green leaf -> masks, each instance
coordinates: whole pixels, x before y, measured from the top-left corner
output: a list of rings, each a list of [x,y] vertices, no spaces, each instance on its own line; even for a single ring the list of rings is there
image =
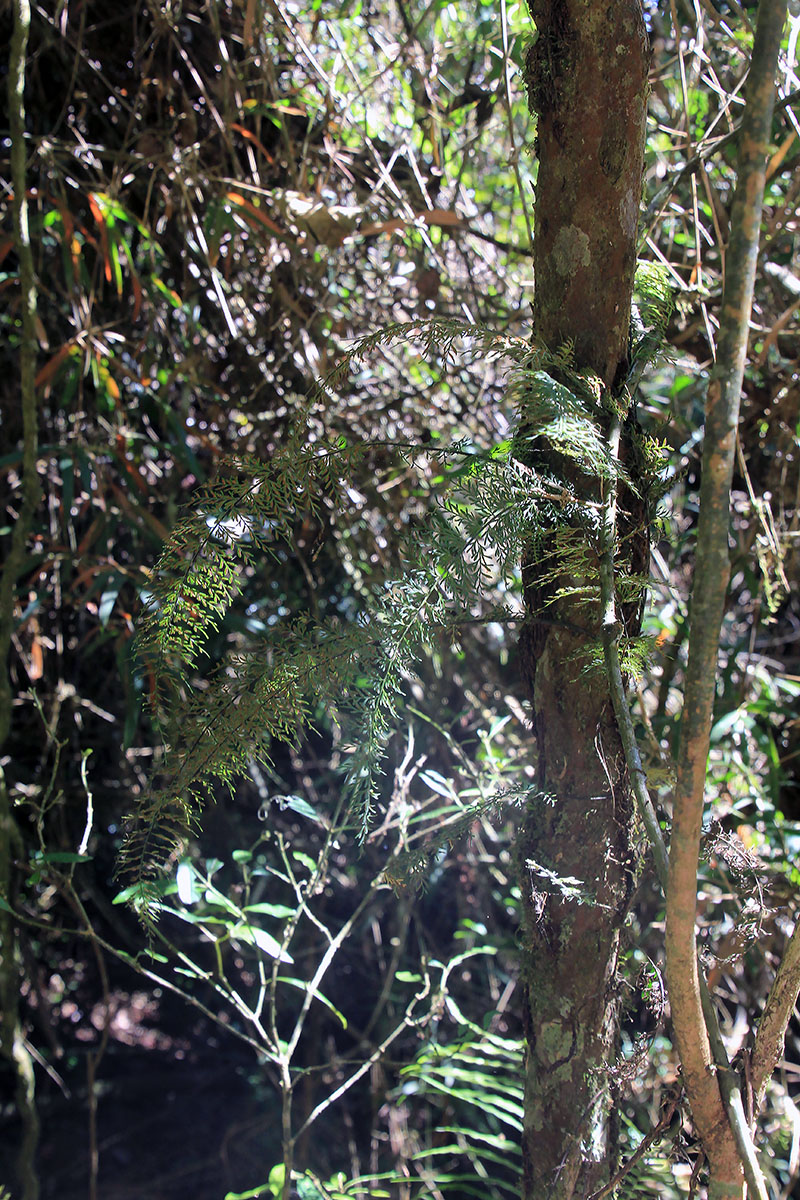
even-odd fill
[[[458,796],[451,781],[446,779],[436,771],[430,770],[420,773],[420,778],[431,790],[444,797],[451,800],[457,800]]]
[[[319,991],[311,988],[310,984],[303,980],[295,978],[279,976],[278,981],[293,986],[306,993],[311,992],[314,998],[318,1000],[334,1014],[341,1023],[343,1028],[346,1029],[348,1024],[346,1019],[342,1013]]]
[[[321,820],[315,809],[303,798],[297,795],[280,795],[272,798],[278,804],[281,809],[290,809],[295,812],[318,824],[322,824]]]
[[[231,928],[231,937],[254,945],[272,957],[284,962],[293,963],[293,959],[290,955],[273,936],[259,928],[241,923]]]
[[[278,919],[287,919],[295,914],[295,909],[282,905],[263,902],[250,905],[244,907],[243,911],[247,913],[261,913],[272,916]]]
[[[281,1163],[274,1166],[271,1170],[269,1176],[269,1186],[274,1196],[278,1196],[282,1195],[285,1181],[285,1166]]]
[[[34,855],[34,860],[38,863],[65,864],[71,864],[92,861],[93,855],[82,855],[75,853],[63,851],[42,852],[38,851]]]
[[[182,909],[178,909],[163,905],[158,904],[153,907],[166,912],[189,924],[197,926],[217,926],[230,927],[232,922],[222,917],[214,917],[207,914],[203,915],[198,913],[189,912]]]
[[[157,897],[161,897],[177,892],[176,881],[158,880],[147,884],[147,894]],[[125,888],[112,899],[112,904],[116,905],[128,902],[130,899],[143,897],[143,886],[139,882]]]
[[[157,275],[152,275],[151,279],[153,283],[159,291],[167,300],[170,305],[174,308],[180,308],[182,304],[181,299],[177,292],[169,288]]]
[[[187,860],[179,864],[176,875],[176,884],[179,897],[183,904],[190,905],[198,902],[202,895],[201,889],[198,885],[197,873],[192,863]]]

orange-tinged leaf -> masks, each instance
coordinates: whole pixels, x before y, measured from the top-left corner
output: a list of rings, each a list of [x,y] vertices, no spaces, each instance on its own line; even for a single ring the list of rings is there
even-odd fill
[[[274,158],[269,153],[254,133],[237,123],[231,123],[231,128],[236,131],[242,136],[252,142],[264,156],[269,164],[274,164]]]
[[[265,108],[273,108],[282,113],[304,117],[308,117],[308,111],[305,109],[277,102],[270,102],[265,104]]]
[[[769,181],[782,165],[797,136],[796,132],[792,130],[778,149],[772,156],[767,164],[766,173],[766,180]]]
[[[397,218],[391,220],[367,226],[357,231],[362,236],[370,236],[384,232],[393,233],[408,226],[409,221],[401,218]]]
[[[50,350],[49,340],[43,323],[38,314],[35,317],[34,322],[40,347],[45,351]]]
[[[48,383],[53,377],[62,363],[71,354],[74,349],[74,342],[71,341],[63,345],[59,349],[38,372],[34,382],[37,389]]]
[[[35,682],[42,678],[44,668],[43,657],[42,644],[38,636],[34,635],[30,650],[30,662],[28,668],[28,675],[31,682]]]
[[[94,193],[89,192],[88,199],[90,210],[96,222],[100,225],[105,225],[105,220],[103,212]]]
[[[465,220],[453,211],[437,208],[416,213],[413,218],[397,218],[365,227],[357,231],[362,236],[369,236],[381,233],[391,233],[412,226],[418,222],[431,226],[458,229],[465,228]]]
[[[29,586],[33,587],[39,579],[46,579],[51,569],[55,566],[56,560],[53,558],[49,558],[42,561],[31,574],[28,580]],[[25,628],[28,620],[35,620],[35,616],[32,615],[20,624],[19,629]]]
[[[54,200],[54,206],[61,216],[66,238],[71,241],[74,236],[75,222],[71,213],[64,204]]]
[[[123,438],[119,435],[117,439],[116,456],[118,461],[138,491],[145,496],[149,498],[150,490],[146,480],[136,466],[127,457]]]
[[[103,210],[94,193],[89,193],[88,199],[91,212],[99,228],[101,249],[104,262],[104,272],[107,283],[112,281],[112,266],[109,253],[107,224]]]
[[[8,253],[12,248],[14,244],[14,240],[13,237],[9,237],[0,241],[0,264],[3,261]]]
[[[439,208],[435,208],[420,214],[421,219],[427,224],[446,228],[450,227],[455,228],[463,227],[464,221],[457,213]]]
[[[79,558],[85,554],[89,547],[97,537],[103,527],[104,519],[98,516],[93,520],[77,547],[75,557]]]
[[[288,236],[279,226],[243,197],[239,194],[234,192],[228,192],[225,197],[227,200],[241,208],[247,215],[275,233],[284,238],[288,238]]]

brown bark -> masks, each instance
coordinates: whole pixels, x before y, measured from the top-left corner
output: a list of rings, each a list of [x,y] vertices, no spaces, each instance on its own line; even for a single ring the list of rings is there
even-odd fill
[[[528,555],[524,568],[526,607],[531,619],[520,644],[521,665],[533,700],[540,789],[554,798],[531,807],[518,837],[518,854],[527,921],[525,956],[528,1032],[523,1150],[525,1200],[564,1200],[589,1194],[608,1179],[615,1158],[608,1118],[608,1064],[616,1045],[617,1001],[614,983],[620,933],[631,885],[631,798],[606,680],[601,670],[586,674],[588,643],[598,644],[601,620],[599,605],[562,599],[553,607],[553,583],[545,578],[558,553],[554,536]],[[639,0],[530,0],[538,36],[525,61],[530,105],[538,115],[538,158],[534,240],[536,340],[554,351],[569,342],[576,366],[594,371],[609,389],[625,374],[644,148],[648,48]],[[628,545],[640,571],[647,556],[646,519],[627,496],[622,497]],[[600,483],[576,472],[563,459],[558,465],[568,485],[590,499],[600,500]],[[578,897],[569,895],[569,879],[579,880]]]
[[[536,188],[534,252],[535,281],[534,317],[537,336],[552,349],[571,341],[578,366],[590,367],[610,386],[626,358],[631,294],[635,266],[637,225],[640,209],[649,53],[639,1],[629,0],[610,4],[594,0],[533,0],[530,7],[539,35],[527,55],[526,75],[530,104],[538,115],[538,176]]]

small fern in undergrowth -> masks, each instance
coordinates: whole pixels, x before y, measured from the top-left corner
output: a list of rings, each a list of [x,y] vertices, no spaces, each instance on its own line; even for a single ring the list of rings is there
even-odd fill
[[[522,1174],[520,1142],[523,1114],[524,1051],[520,1041],[491,1034],[466,1021],[451,996],[446,998],[449,1018],[462,1026],[463,1040],[447,1045],[427,1044],[401,1073],[403,1084],[398,1093],[407,1104],[409,1094],[423,1098],[434,1111],[438,1104],[443,1119],[435,1128],[435,1145],[414,1155],[414,1167],[424,1179],[428,1173],[435,1179],[437,1193],[459,1197],[518,1197]],[[423,1198],[427,1193],[423,1182],[413,1187],[412,1196]],[[405,1184],[408,1177],[394,1180]]]
[[[154,572],[137,642],[152,708],[166,743],[161,784],[144,797],[132,818],[120,868],[140,885],[140,906],[147,908],[148,886],[195,826],[208,791],[218,781],[229,787],[251,760],[269,765],[272,742],[293,739],[299,725],[310,722],[321,704],[348,723],[350,748],[345,767],[343,802],[362,840],[379,797],[381,763],[404,700],[409,673],[437,630],[457,641],[465,624],[477,620],[520,620],[524,614],[519,602],[507,605],[503,597],[518,594],[520,548],[547,537],[556,604],[564,592],[585,594],[588,617],[596,622],[602,481],[613,480],[636,492],[625,468],[609,456],[603,433],[609,401],[593,376],[573,369],[569,346],[554,355],[523,341],[459,322],[431,320],[391,326],[359,341],[318,390],[319,397],[376,346],[417,335],[429,353],[449,358],[459,341],[485,356],[503,356],[511,362],[511,392],[519,414],[515,436],[484,453],[462,441],[444,449],[394,444],[399,460],[432,462],[452,481],[448,494],[434,502],[425,525],[407,539],[404,575],[376,589],[358,622],[296,620],[242,654],[231,655],[201,680],[195,679],[205,646],[235,601],[245,574],[266,557],[280,558],[292,552],[298,527],[310,514],[324,527],[349,506],[347,486],[375,445],[349,445],[343,437],[328,443],[307,439],[300,424],[289,443],[266,464],[248,457],[228,461],[219,478],[202,490],[173,533]],[[660,292],[653,290],[639,353],[649,356],[648,331],[664,319]],[[568,459],[590,485],[577,491],[566,484],[555,463]],[[639,593],[643,581],[626,575],[621,555],[619,590]]]

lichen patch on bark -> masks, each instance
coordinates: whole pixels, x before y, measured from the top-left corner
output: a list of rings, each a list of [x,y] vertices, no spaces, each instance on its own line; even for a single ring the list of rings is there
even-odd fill
[[[591,256],[589,236],[581,229],[574,225],[569,225],[560,229],[555,239],[553,247],[553,264],[556,271],[559,275],[573,277],[580,268],[589,265]]]

